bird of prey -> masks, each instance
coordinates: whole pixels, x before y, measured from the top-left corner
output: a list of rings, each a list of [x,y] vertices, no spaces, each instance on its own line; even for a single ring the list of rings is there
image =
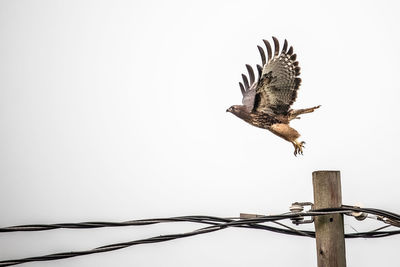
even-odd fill
[[[296,99],[301,80],[299,77],[300,72],[300,68],[292,47],[288,48],[288,43],[285,39],[281,52],[278,38],[272,37],[274,45],[274,53],[272,53],[272,49],[270,44],[267,40],[263,40],[267,51],[266,55],[262,46],[258,46],[263,66],[257,65],[258,77],[256,81],[253,69],[250,65],[246,65],[249,77],[243,74],[242,75],[243,82],[238,82],[243,96],[242,105],[233,105],[226,111],[232,113],[241,119],[254,126],[266,129],[278,136],[292,143],[294,147],[294,155],[303,154],[304,141],[299,141],[300,134],[294,129],[289,126],[289,122],[294,119],[299,119],[299,115],[312,112],[320,106],[310,108],[293,110],[290,107]]]

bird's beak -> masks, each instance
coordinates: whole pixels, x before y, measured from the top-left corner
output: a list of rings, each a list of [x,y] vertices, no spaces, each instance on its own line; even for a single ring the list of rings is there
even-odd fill
[[[232,107],[231,107],[227,109],[226,112],[232,112]]]

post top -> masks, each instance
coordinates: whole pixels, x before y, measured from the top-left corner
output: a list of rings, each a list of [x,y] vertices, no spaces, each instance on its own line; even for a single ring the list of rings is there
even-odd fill
[[[313,175],[315,173],[325,173],[332,172],[330,173],[335,172],[339,172],[340,174],[340,171],[338,170],[316,170],[318,171],[313,171]]]

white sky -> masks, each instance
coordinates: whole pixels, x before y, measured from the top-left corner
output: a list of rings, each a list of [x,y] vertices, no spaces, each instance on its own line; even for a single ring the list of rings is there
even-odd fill
[[[399,213],[399,100],[400,22],[398,1],[291,1],[45,1],[0,1],[0,225],[90,221],[118,221],[143,218],[194,215],[236,216],[241,212],[266,214],[287,212],[291,202],[312,200],[311,172],[322,169],[341,170],[343,203],[379,208]],[[316,266],[315,240],[306,238],[286,236],[254,230],[229,229],[220,232],[154,245],[142,245],[114,252],[52,262],[32,263],[25,266],[251,266]],[[273,35],[293,45],[302,69],[302,85],[294,108],[304,108],[322,104],[320,109],[292,123],[307,143],[304,156],[294,158],[292,145],[266,131],[251,126],[224,111],[231,105],[242,102],[238,84],[246,63],[254,66],[261,61],[256,46]],[[66,251],[88,249],[107,244],[194,229],[199,225],[180,224],[121,229],[72,230],[0,235],[0,260]],[[347,266],[391,266],[398,261],[399,236],[372,240],[346,240]],[[363,231],[382,225],[371,222],[359,223],[350,218],[345,221],[346,232]]]

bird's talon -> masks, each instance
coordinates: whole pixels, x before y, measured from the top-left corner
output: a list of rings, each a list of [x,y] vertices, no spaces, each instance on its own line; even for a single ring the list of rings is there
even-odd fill
[[[303,150],[305,142],[303,140],[302,142],[294,141],[293,144],[295,148],[294,154],[297,158],[297,154],[303,155]]]

